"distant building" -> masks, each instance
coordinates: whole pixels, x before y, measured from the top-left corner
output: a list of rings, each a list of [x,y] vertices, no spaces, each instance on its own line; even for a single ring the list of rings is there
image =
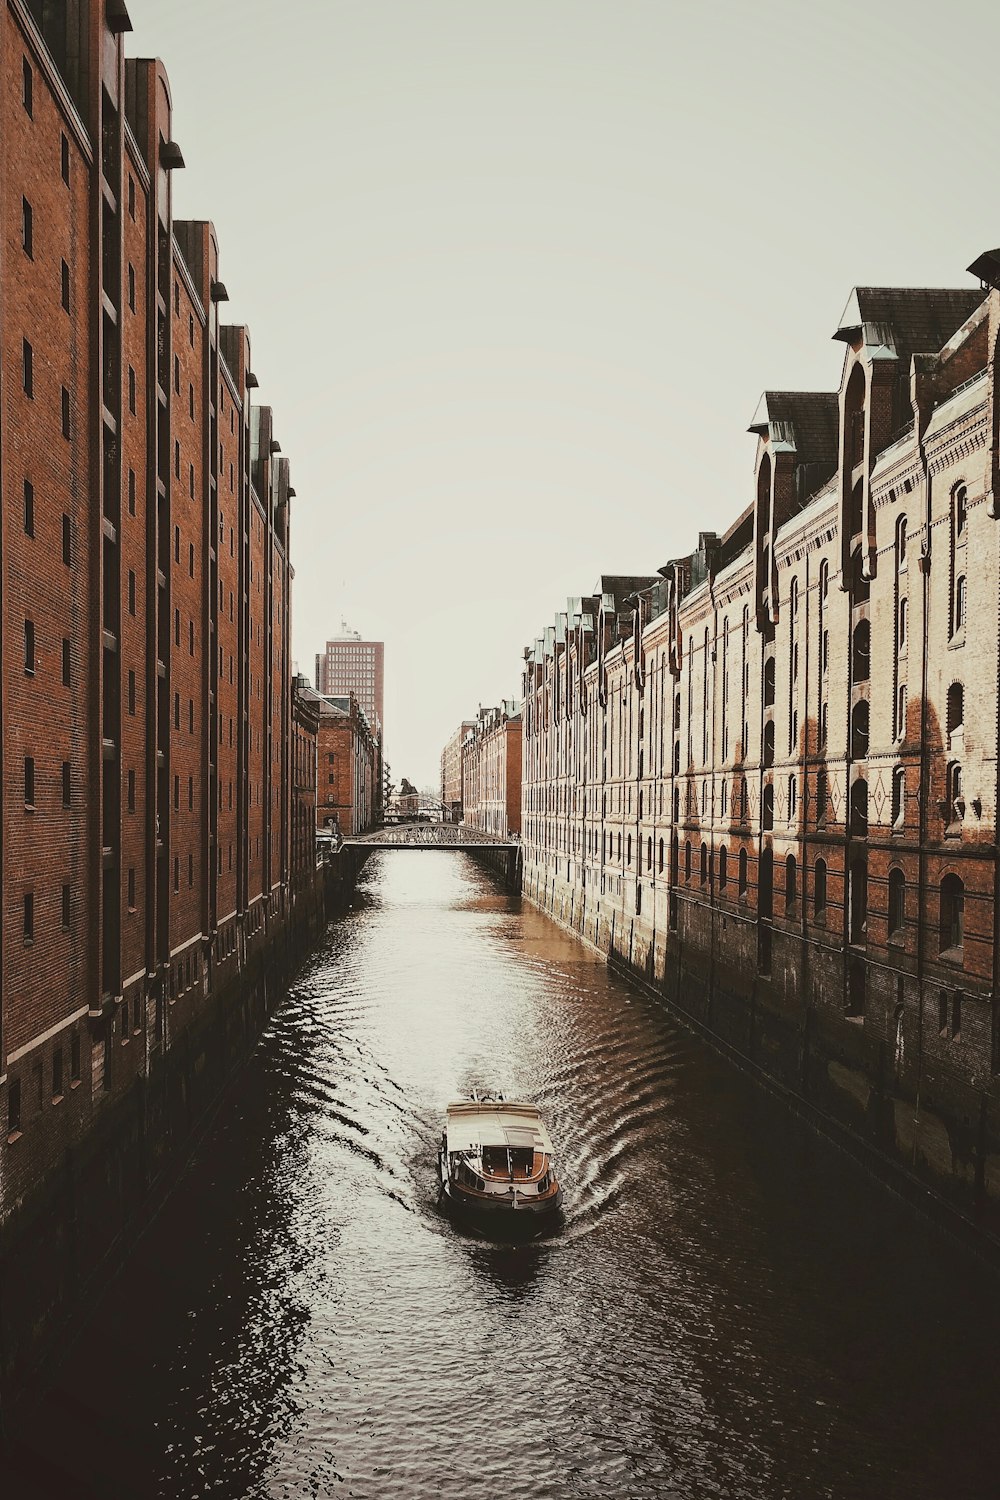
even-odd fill
[[[372,731],[381,732],[384,722],[384,642],[364,640],[342,620],[340,634],[327,641],[324,651],[316,655],[316,690],[325,697],[345,696],[353,693]]]
[[[318,733],[320,720],[319,703],[304,677],[298,676],[292,682],[292,749],[291,806],[291,846],[290,865],[293,894],[303,881],[308,882],[316,868],[316,809]]]
[[[328,697],[306,687],[304,694],[316,704],[319,719],[317,739],[317,783],[315,818],[317,828],[332,829],[345,838],[366,831],[377,821],[380,802],[381,749],[379,736],[373,731],[353,694]]]
[[[463,812],[462,761],[462,745],[468,733],[476,728],[476,720],[464,720],[447,742],[441,754],[440,793],[443,820],[455,823],[461,823]]]
[[[504,838],[521,831],[521,779],[522,716],[520,702],[507,700],[497,707],[480,710],[477,721],[464,740],[462,748],[462,776],[465,825]]]

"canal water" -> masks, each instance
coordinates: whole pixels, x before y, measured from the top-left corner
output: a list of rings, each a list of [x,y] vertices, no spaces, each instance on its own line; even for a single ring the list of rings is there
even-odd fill
[[[657,1002],[610,974],[602,961],[457,853],[393,851],[370,860],[353,906],[299,979],[169,1200],[104,1295],[17,1443],[18,1493],[112,1500],[321,1496],[564,1500],[728,1497],[935,1500],[998,1495],[997,1279],[823,1144],[675,1023]],[[484,1084],[538,1100],[552,1132],[566,1192],[565,1222],[555,1237],[519,1247],[491,1244],[459,1230],[437,1209],[435,1157],[446,1102]]]

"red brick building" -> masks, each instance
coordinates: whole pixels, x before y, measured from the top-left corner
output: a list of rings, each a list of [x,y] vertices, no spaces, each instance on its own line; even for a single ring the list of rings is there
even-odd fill
[[[663,988],[692,1019],[806,1102],[814,1115],[1000,1230],[1000,1037],[996,842],[1000,563],[1000,379],[997,372],[1000,293],[989,286],[956,290],[855,289],[834,334],[846,347],[840,390],[828,393],[765,392],[750,428],[758,446],[750,503],[723,537],[703,532],[696,551],[642,578],[604,578],[526,650],[524,728],[525,889],[532,899]],[[1000,263],[994,254],[971,269],[998,287]]]
[[[441,754],[440,791],[443,820],[455,823],[461,822],[463,814],[462,749],[466,736],[476,728],[476,720],[465,720],[450,737]]]
[[[333,830],[346,837],[367,831],[377,822],[381,767],[380,743],[353,695],[329,698],[306,688],[305,695],[314,702],[318,711],[317,772],[315,819],[317,828]]]
[[[291,881],[293,892],[310,883],[314,877],[316,865],[316,827],[318,735],[320,719],[319,705],[305,678],[297,677],[292,680],[292,772],[291,839]]]
[[[174,220],[172,182],[184,159],[173,138],[169,84],[160,62],[125,58],[122,35],[131,28],[123,0],[54,7],[11,0],[0,13],[3,243],[0,255],[0,477],[2,481],[2,989],[0,993],[0,1216],[91,1122],[213,1005],[213,997],[285,920],[291,872],[290,482],[268,408],[251,405],[254,378],[246,329],[225,324],[217,239],[210,223]]]
[[[473,727],[466,735],[462,748],[463,821],[466,826],[504,838],[521,831],[522,733],[521,704],[505,700],[501,705],[480,711]]]
[[[321,695],[328,697],[346,697],[353,693],[372,732],[381,736],[384,725],[384,642],[363,640],[358,632],[350,630],[343,621],[341,633],[326,642],[324,650],[316,655],[316,686]]]

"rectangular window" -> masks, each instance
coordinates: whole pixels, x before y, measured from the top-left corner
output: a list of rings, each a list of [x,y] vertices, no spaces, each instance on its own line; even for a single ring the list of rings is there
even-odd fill
[[[128,610],[131,615],[135,617],[136,609],[136,577],[133,570],[129,570],[128,579]]]
[[[61,909],[61,914],[62,926],[64,930],[69,930],[71,921],[71,888],[69,884],[63,884],[62,888]]]
[[[63,561],[66,566],[72,566],[72,534],[70,517],[65,513],[62,518],[62,553]]]
[[[180,447],[179,440],[175,440],[174,451],[174,470],[175,478],[180,479]]]
[[[61,153],[61,173],[62,179],[66,185],[69,185],[70,179],[70,164],[69,141],[65,133],[61,133],[61,141],[60,145]]]
[[[179,777],[176,773],[174,777],[173,798],[173,806],[175,811],[179,810]]]
[[[24,529],[27,536],[34,538],[34,494],[33,485],[26,479],[24,485]]]
[[[62,386],[61,395],[61,429],[63,437],[68,440],[70,436],[70,394],[68,388]]]
[[[33,258],[33,210],[31,204],[26,198],[22,197],[22,247],[25,253],[29,258]]]
[[[79,1082],[81,1078],[81,1050],[80,1037],[79,1033],[75,1033],[72,1038],[71,1043],[71,1081],[75,1082]]]
[[[193,888],[193,877],[194,873],[193,864],[193,855],[189,852],[188,859],[188,880],[189,888]]]
[[[135,516],[136,512],[136,478],[134,470],[129,467],[128,474],[128,510],[130,515]]]
[[[135,181],[130,173],[128,180],[128,191],[127,195],[128,209],[129,216],[134,220],[135,218]]]
[[[179,527],[175,527],[174,542],[174,557],[175,563],[179,563],[180,547],[180,536]]]
[[[28,60],[25,56],[22,60],[22,101],[24,109],[29,117],[33,117],[33,72]]]
[[[127,901],[129,910],[134,912],[136,904],[135,867],[130,867],[128,871],[128,883],[127,887],[128,893]]]
[[[193,810],[193,776],[189,776],[188,789],[188,802],[189,810]]]
[[[23,902],[23,935],[25,943],[33,941],[34,933],[34,914],[33,893],[24,893]]]
[[[35,799],[35,765],[33,757],[24,757],[24,800],[26,807],[33,807]]]
[[[128,676],[128,710],[129,714],[134,716],[136,711],[136,679],[134,670],[130,670]]]
[[[61,767],[62,806],[67,807],[71,806],[71,763],[68,761],[63,761]]]
[[[62,681],[63,685],[69,687],[71,684],[71,644],[69,638],[63,638],[62,643]]]
[[[53,1101],[61,1099],[63,1095],[63,1052],[61,1048],[56,1048],[53,1055],[52,1078]]]
[[[21,1127],[21,1091],[20,1080],[16,1079],[9,1082],[8,1093],[8,1122],[7,1126],[8,1136],[14,1136],[20,1133]]]
[[[194,498],[195,492],[195,479],[194,466],[189,464],[189,494],[191,498]]]
[[[180,702],[179,693],[175,693],[174,710],[174,725],[175,729],[179,730],[180,724]]]
[[[29,398],[33,398],[33,349],[28,339],[23,339],[22,346],[22,366],[23,388],[25,393]]]
[[[35,638],[34,625],[31,620],[24,620],[24,670],[26,675],[34,675],[35,667]]]
[[[174,860],[173,879],[173,889],[176,894],[179,890],[179,857],[175,856]]]
[[[189,546],[189,574],[192,579],[195,574],[195,550],[192,542]]]
[[[129,769],[127,775],[127,807],[129,812],[134,812],[135,808],[135,774],[134,769]]]
[[[130,309],[134,313],[136,308],[135,293],[135,272],[133,264],[129,263],[127,270],[128,300]]]
[[[68,313],[70,310],[70,273],[68,265],[64,259],[61,263],[61,301],[63,309]]]
[[[130,365],[128,371],[128,400],[130,413],[136,415],[136,378],[134,368]]]

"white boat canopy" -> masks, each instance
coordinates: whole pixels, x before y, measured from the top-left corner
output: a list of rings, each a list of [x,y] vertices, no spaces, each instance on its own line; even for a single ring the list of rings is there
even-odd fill
[[[447,1110],[446,1133],[446,1148],[449,1154],[457,1152],[480,1156],[484,1147],[499,1147],[533,1151],[551,1155],[553,1151],[552,1142],[534,1104],[517,1101],[477,1101],[465,1100],[449,1104]]]

